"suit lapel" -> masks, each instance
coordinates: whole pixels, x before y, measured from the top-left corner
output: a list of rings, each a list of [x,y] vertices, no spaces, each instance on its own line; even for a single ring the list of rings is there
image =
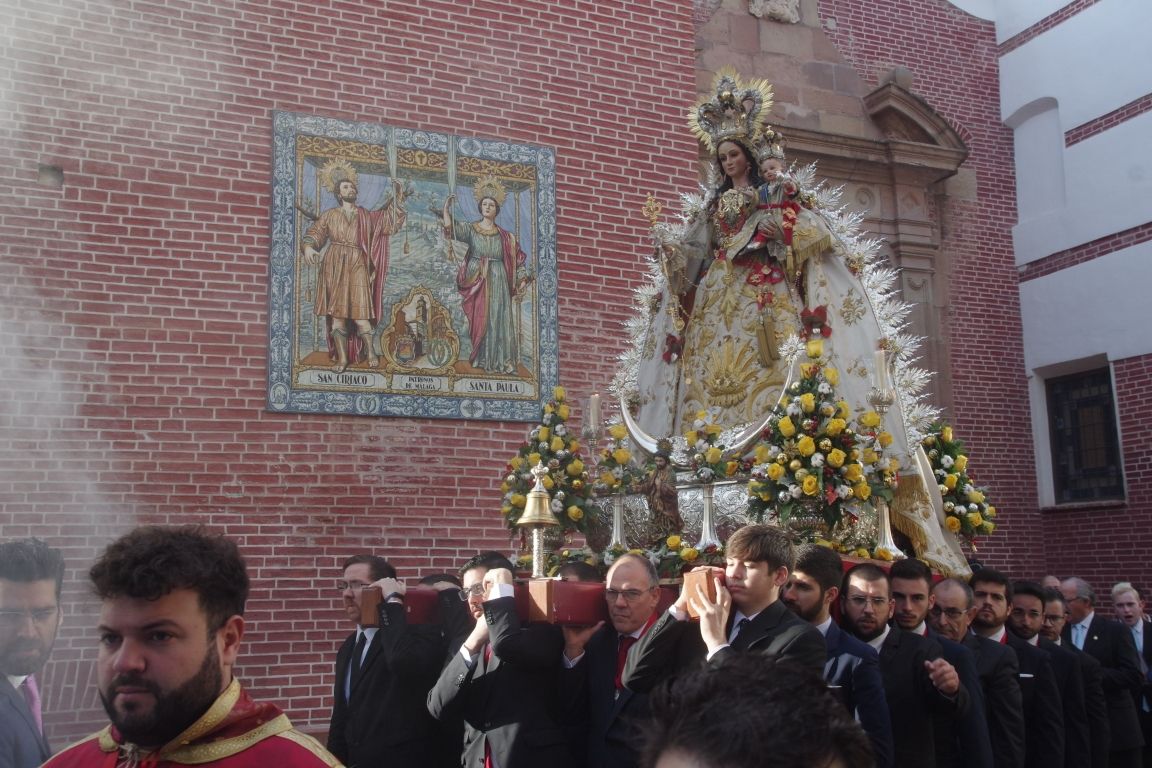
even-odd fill
[[[746,650],[760,640],[771,630],[779,624],[781,616],[780,610],[788,610],[783,605],[782,601],[777,600],[762,611],[752,620],[741,629],[731,646],[737,650]]]
[[[43,734],[38,731],[33,717],[22,692],[13,687],[5,678],[0,683],[0,687],[4,692],[5,703],[13,709],[28,729],[36,738],[39,744],[41,751],[45,758],[50,754]]]

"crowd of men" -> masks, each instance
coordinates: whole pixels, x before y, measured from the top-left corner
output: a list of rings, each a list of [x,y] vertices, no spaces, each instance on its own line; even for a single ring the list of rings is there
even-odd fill
[[[792,546],[788,534],[772,526],[750,524],[728,539],[726,569],[707,574],[710,590],[695,580],[664,610],[656,570],[646,557],[628,554],[615,560],[603,580],[608,619],[589,627],[523,623],[517,613],[512,563],[496,552],[479,553],[456,573],[425,576],[435,601],[432,620],[409,621],[409,587],[384,558],[367,553],[347,559],[339,582],[347,621],[355,627],[336,655],[332,713],[326,747],[296,730],[276,705],[254,701],[233,674],[243,636],[249,579],[235,543],[193,527],[140,527],[110,545],[88,572],[100,605],[97,682],[109,726],[55,754],[45,738],[36,675],[48,658],[59,626],[64,563],[60,552],[33,538],[0,545],[0,768],[96,766],[295,766],[523,768],[843,767],[1135,768],[1152,766],[1152,649],[1144,600],[1134,585],[1119,583],[1111,590],[1113,620],[1098,614],[1095,590],[1081,578],[1016,581],[985,567],[966,580],[938,579],[920,560],[899,560],[886,571],[869,562],[846,568],[838,553],[817,545]],[[559,577],[600,581],[596,569],[573,563]],[[382,594],[374,615],[365,618],[360,597],[369,586]]]

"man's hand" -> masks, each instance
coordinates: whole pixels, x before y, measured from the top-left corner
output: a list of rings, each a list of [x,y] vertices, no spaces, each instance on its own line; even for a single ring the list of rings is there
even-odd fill
[[[945,660],[940,658],[930,661],[925,661],[925,667],[933,684],[939,691],[947,696],[953,696],[958,692],[960,684],[955,668]]]
[[[475,656],[489,640],[489,630],[485,615],[481,614],[476,620],[475,626],[463,644],[464,650],[470,655]]]
[[[304,245],[304,251],[305,261],[310,265],[314,266],[320,261],[320,252],[311,246],[309,245]]]
[[[726,628],[731,606],[731,598],[730,594],[717,575],[714,579],[717,600],[711,601],[701,586],[696,585],[696,594],[688,596],[691,609],[699,615],[701,635],[710,653],[728,643]]]
[[[448,581],[439,581],[430,585],[439,592],[447,591],[459,591],[461,588],[455,583]]]
[[[757,224],[757,231],[769,237],[774,239],[778,237],[778,230],[774,223],[766,218]]]
[[[513,574],[507,568],[496,568],[488,571],[485,575],[483,581],[486,593],[490,593],[492,586],[502,584],[513,585]]]
[[[385,599],[387,599],[393,595],[397,595],[402,596],[406,594],[406,586],[401,582],[393,578],[386,577],[371,584],[370,586],[379,588]]]
[[[565,640],[564,656],[571,662],[582,655],[589,640],[605,624],[603,620],[594,625],[585,627],[577,626],[563,626],[562,630]]]

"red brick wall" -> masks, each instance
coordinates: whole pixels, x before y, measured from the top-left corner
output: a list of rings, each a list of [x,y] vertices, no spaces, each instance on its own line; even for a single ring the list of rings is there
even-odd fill
[[[951,348],[951,368],[937,374],[949,377],[955,406],[948,418],[971,451],[970,475],[990,489],[989,497],[1001,512],[999,532],[979,546],[978,558],[1015,575],[1033,575],[1043,563],[1044,539],[1037,507],[1016,271],[1010,233],[1016,219],[1012,133],[1000,123],[997,54],[993,24],[971,17],[943,0],[880,0],[864,3],[847,0],[819,0],[819,14],[827,34],[865,82],[875,86],[895,66],[905,66],[916,75],[912,89],[959,130],[971,152],[965,166],[976,173],[977,201],[950,200],[942,212],[942,249],[952,262],[947,329]]]
[[[557,149],[561,379],[578,407],[611,379],[630,288],[640,276],[647,228],[639,209],[650,189],[666,201],[695,184],[696,148],[682,118],[694,95],[692,7],[676,0],[570,4],[458,0],[412,4],[187,0],[178,2],[46,0],[10,6],[0,79],[0,363],[6,391],[0,410],[0,524],[3,536],[39,534],[68,549],[68,616],[44,684],[50,734],[58,745],[102,722],[92,687],[94,605],[84,597],[83,574],[97,548],[133,523],[202,521],[238,538],[250,562],[255,584],[240,675],[302,722],[327,723],[334,649],[344,633],[334,585],[342,558],[368,548],[389,556],[405,573],[454,567],[477,548],[507,548],[497,489],[504,462],[527,432],[523,424],[300,416],[264,412],[271,112],[283,110],[550,145]],[[63,189],[36,186],[38,163],[63,168]]]

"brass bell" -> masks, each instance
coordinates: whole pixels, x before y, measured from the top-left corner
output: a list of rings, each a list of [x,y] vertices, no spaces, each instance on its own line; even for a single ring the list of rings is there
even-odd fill
[[[527,494],[525,510],[515,524],[519,527],[544,526],[556,526],[560,524],[550,508],[550,497],[543,485],[542,479],[548,473],[541,462],[538,462],[532,473],[536,480],[534,488]]]

